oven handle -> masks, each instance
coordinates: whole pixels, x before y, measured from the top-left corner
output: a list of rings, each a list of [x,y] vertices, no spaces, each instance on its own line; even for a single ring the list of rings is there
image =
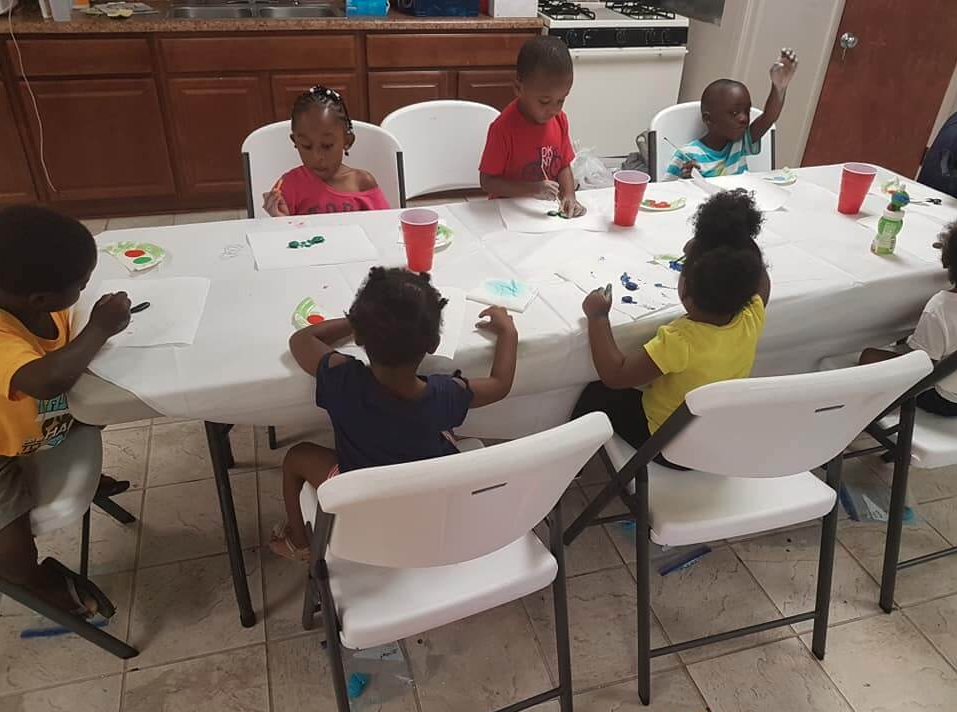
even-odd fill
[[[593,58],[615,56],[648,57],[683,57],[689,52],[684,45],[679,47],[648,47],[578,48],[570,49],[570,54],[575,58],[583,57]]]

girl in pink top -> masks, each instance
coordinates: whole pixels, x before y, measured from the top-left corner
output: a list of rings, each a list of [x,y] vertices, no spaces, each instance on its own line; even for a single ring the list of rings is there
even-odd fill
[[[389,209],[389,203],[370,172],[344,165],[343,158],[355,142],[353,127],[345,102],[338,92],[323,86],[315,86],[298,97],[292,109],[292,133],[290,137],[300,156],[303,165],[286,172],[276,183],[271,191],[264,194],[264,209],[273,217],[366,210]]]

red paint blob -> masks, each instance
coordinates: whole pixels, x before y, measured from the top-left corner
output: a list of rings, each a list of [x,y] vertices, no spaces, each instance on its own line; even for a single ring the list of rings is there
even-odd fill
[[[124,252],[124,255],[131,258],[139,257],[144,255],[146,251],[139,249],[131,249]]]
[[[324,321],[326,319],[322,315],[318,314],[309,314],[306,319],[309,324],[312,325],[318,324]]]

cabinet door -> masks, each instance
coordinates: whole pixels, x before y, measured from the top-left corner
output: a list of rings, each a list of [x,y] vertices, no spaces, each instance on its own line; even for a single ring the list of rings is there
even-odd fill
[[[75,200],[163,195],[173,193],[175,189],[164,127],[154,80],[146,78],[130,79],[41,80],[32,82],[43,127],[45,161],[55,190],[51,190],[50,200]],[[33,148],[39,154],[39,132],[36,117],[32,111],[26,111]],[[21,82],[19,87],[23,106],[33,107],[26,86]]]
[[[273,75],[272,82],[273,111],[275,120],[282,120],[290,118],[291,109],[295,101],[301,93],[318,84],[326,86],[339,92],[343,96],[352,119],[365,120],[367,115],[360,79],[358,75],[351,73],[324,73],[306,73]]]
[[[458,73],[458,99],[482,103],[501,110],[515,98],[514,87],[515,73],[513,69],[501,70],[463,70]]]
[[[245,184],[241,153],[242,143],[249,133],[270,121],[268,106],[268,87],[257,77],[234,76],[230,77],[170,78],[167,83],[170,101],[172,129],[175,137],[178,162],[181,170],[183,192],[187,194],[244,193]]]
[[[377,124],[391,112],[405,106],[425,101],[450,98],[451,77],[448,71],[411,71],[409,72],[369,72],[369,111],[370,121]]]
[[[16,127],[10,100],[2,83],[0,83],[0,161],[3,167],[0,171],[0,205],[12,203],[36,201],[37,196],[19,133]]]

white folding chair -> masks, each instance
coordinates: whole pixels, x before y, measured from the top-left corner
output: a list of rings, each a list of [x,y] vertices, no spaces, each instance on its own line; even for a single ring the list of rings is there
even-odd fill
[[[651,658],[803,621],[814,619],[812,652],[820,659],[824,658],[837,521],[836,501],[840,483],[843,450],[879,413],[932,369],[924,353],[914,353],[899,359],[852,369],[799,375],[726,381],[703,386],[688,394],[684,403],[637,452],[616,435],[602,450],[611,480],[564,534],[567,546],[588,526],[633,517],[637,523],[638,628],[639,694],[642,704],[650,704],[650,664]],[[663,545],[679,546],[754,534],[824,517],[815,610],[652,650],[650,642],[650,540]],[[599,516],[607,504],[619,495],[631,514],[608,517]],[[669,461],[692,469],[684,472],[658,465],[652,461],[661,452]],[[827,485],[808,471],[827,463]],[[635,481],[635,495],[627,494],[626,487]]]
[[[479,165],[486,140],[489,125],[500,114],[497,109],[480,103],[455,100],[437,100],[410,105],[394,111],[382,121],[381,126],[397,138],[402,148],[405,172],[406,197],[411,198],[430,193],[479,187]]]
[[[705,134],[707,130],[701,118],[700,100],[673,105],[661,111],[652,118],[648,139],[649,162],[650,172],[654,180],[663,181],[674,150],[668,141],[680,147]],[[775,164],[775,147],[776,125],[772,125],[771,129],[762,139],[761,152],[746,159],[750,171],[772,171]],[[764,113],[759,109],[751,107],[751,122]]]
[[[82,520],[80,575],[85,579],[88,571],[90,529],[90,507],[94,503],[123,524],[135,521],[134,517],[103,494],[98,492],[102,462],[102,444],[100,431],[97,427],[75,424],[66,439],[54,448],[38,452],[22,460],[24,475],[29,478],[35,503],[30,513],[31,528],[34,535],[39,536],[68,526]],[[49,604],[26,589],[0,576],[0,595],[5,595],[120,658],[129,659],[139,654],[137,650],[101,629]]]
[[[605,415],[593,413],[557,428],[483,450],[479,441],[464,441],[470,449],[448,457],[350,472],[326,481],[316,491],[307,484],[300,495],[305,521],[313,525],[312,556],[303,613],[303,626],[310,630],[317,603],[322,610],[339,712],[349,711],[341,648],[364,649],[406,638],[511,602],[552,585],[556,620],[559,686],[504,708],[512,712],[558,698],[562,712],[573,710],[561,518],[558,501],[578,471],[613,433]],[[547,517],[551,548],[545,547],[531,530]]]
[[[298,153],[290,138],[292,121],[284,120],[263,126],[250,133],[243,142],[242,151],[245,174],[247,213],[250,218],[269,217],[262,206],[262,195],[270,190],[280,176],[301,163]],[[388,132],[377,126],[359,121],[352,121],[356,140],[345,161],[348,165],[366,170],[373,174],[392,208],[405,207],[402,154],[398,141]]]

